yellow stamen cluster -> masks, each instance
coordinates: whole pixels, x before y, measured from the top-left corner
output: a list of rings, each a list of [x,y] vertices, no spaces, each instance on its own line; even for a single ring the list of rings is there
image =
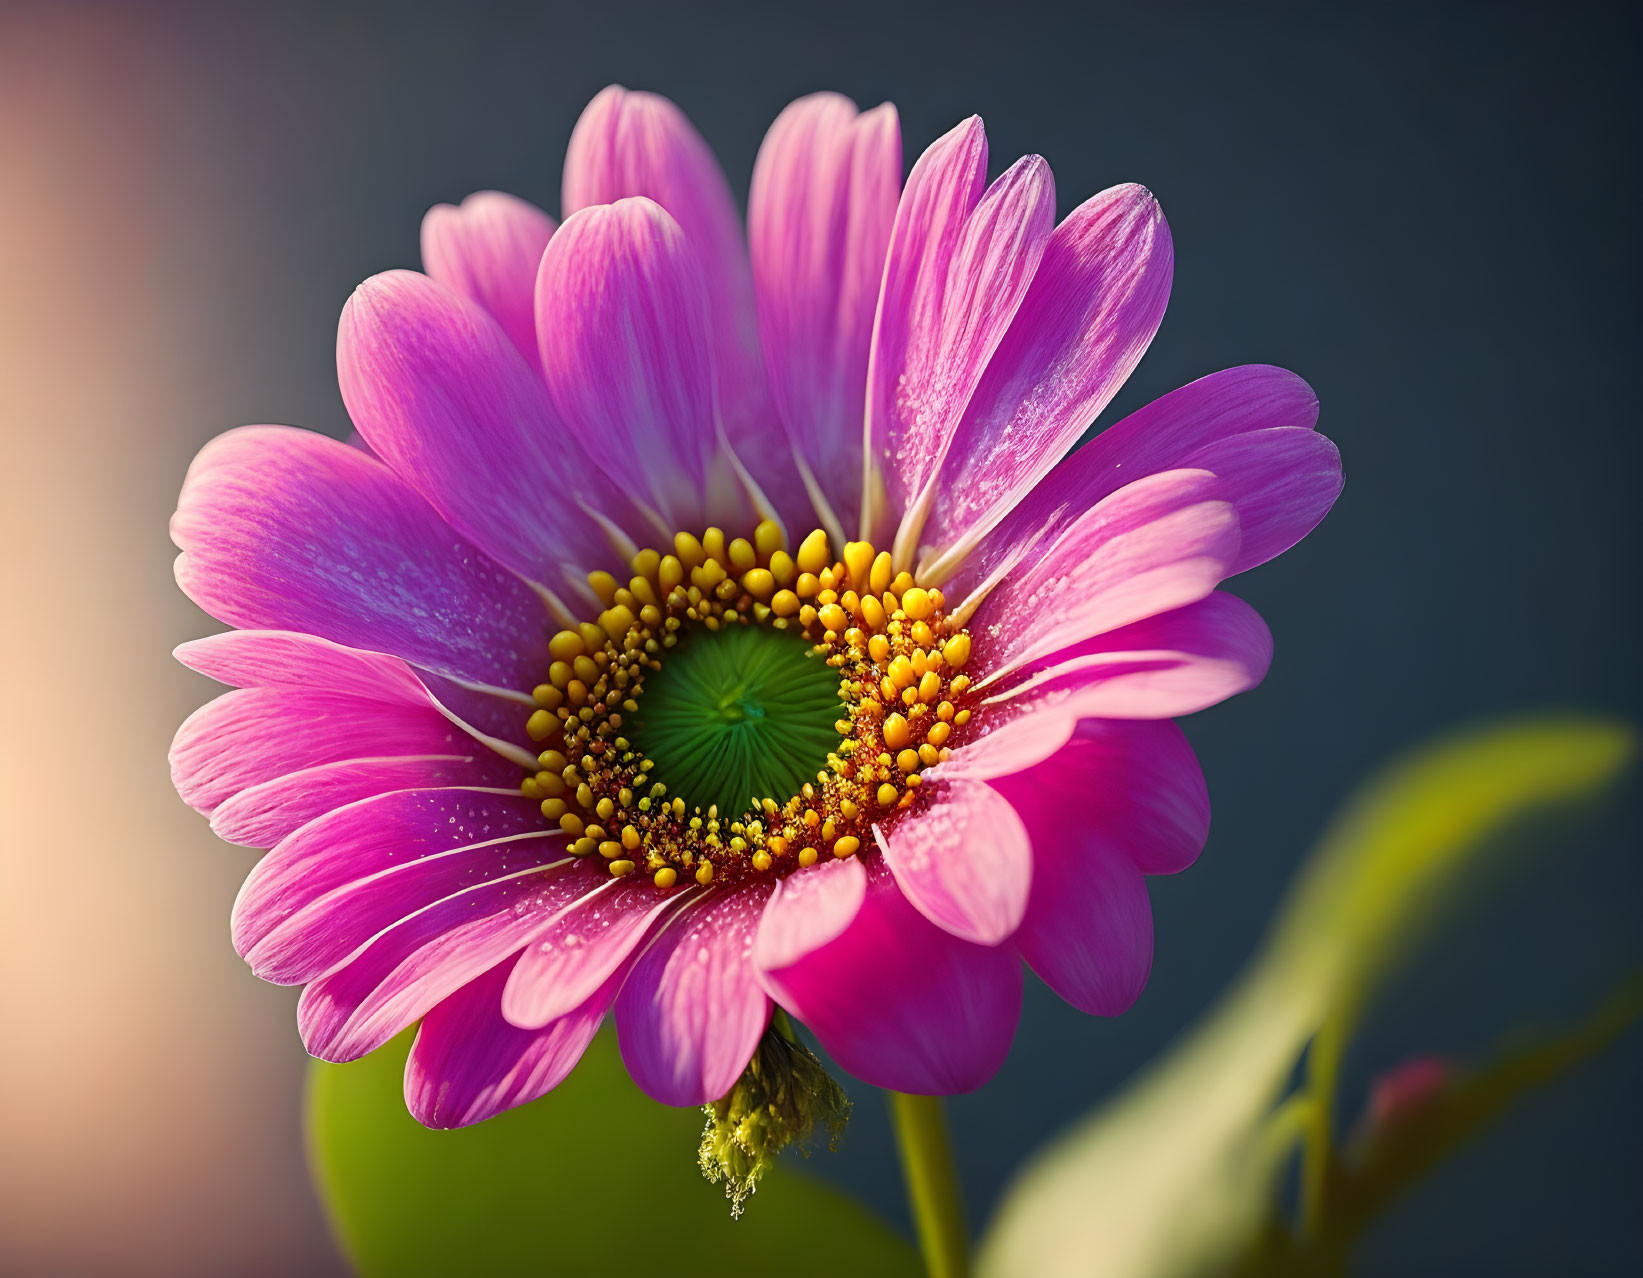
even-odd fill
[[[573,854],[602,856],[616,877],[644,870],[659,889],[671,889],[687,874],[704,887],[721,874],[780,872],[858,853],[872,842],[871,825],[915,803],[924,770],[946,758],[972,712],[968,704],[970,636],[946,623],[942,591],[920,588],[908,572],[893,572],[890,553],[853,541],[835,559],[824,532],[814,531],[790,554],[778,526],[767,520],[748,538],[728,540],[721,529],[676,534],[672,554],[646,549],[633,556],[628,584],[600,571],[587,580],[605,606],[596,621],[552,637],[548,680],[532,691],[537,705],[526,726],[531,738],[543,746],[539,770],[520,787],[567,834]],[[839,673],[839,744],[797,794],[764,796],[740,814],[695,806],[652,774],[654,765],[623,732],[639,715],[645,679],[690,624],[712,631],[752,623],[797,632]]]

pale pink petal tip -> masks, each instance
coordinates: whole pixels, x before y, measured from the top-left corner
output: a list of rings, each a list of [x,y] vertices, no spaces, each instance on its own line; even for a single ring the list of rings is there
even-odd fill
[[[565,158],[562,209],[567,220],[578,211],[634,196],[655,201],[679,226],[701,268],[707,311],[705,342],[711,350],[715,393],[728,440],[765,490],[780,499],[797,480],[785,448],[777,447],[781,432],[764,373],[750,263],[740,210],[715,155],[682,111],[665,97],[612,85],[592,99],[573,130]]]
[[[421,246],[424,269],[430,277],[474,301],[490,313],[524,357],[534,365],[537,347],[534,313],[535,282],[541,255],[557,226],[553,218],[529,202],[499,191],[482,191],[469,196],[458,205],[440,204],[428,210],[421,227]]]
[[[896,109],[887,103],[862,114],[841,94],[819,93],[794,101],[775,121],[761,146],[752,178],[748,222],[761,337],[771,390],[789,439],[845,528],[857,526],[862,474],[862,412],[872,331],[885,256],[901,190],[901,142]]]
[[[635,486],[669,527],[700,527],[708,472],[717,447],[712,355],[706,333],[707,297],[700,258],[674,218],[652,199],[636,197],[582,210],[569,217],[542,257],[536,299],[541,361],[553,403],[573,434],[599,443],[594,456],[614,482]]]

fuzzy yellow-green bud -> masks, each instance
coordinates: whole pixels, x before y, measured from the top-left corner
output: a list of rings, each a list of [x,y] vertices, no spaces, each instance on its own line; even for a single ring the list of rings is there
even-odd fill
[[[808,1141],[818,1127],[827,1129],[829,1149],[836,1149],[852,1104],[814,1055],[799,1042],[785,1014],[778,1008],[752,1059],[729,1094],[704,1108],[707,1118],[699,1149],[699,1166],[710,1183],[724,1182],[733,1217],[739,1217],[761,1178],[784,1148],[796,1142],[808,1154]]]

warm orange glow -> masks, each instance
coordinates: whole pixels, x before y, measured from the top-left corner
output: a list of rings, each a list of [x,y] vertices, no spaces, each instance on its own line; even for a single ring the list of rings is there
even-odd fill
[[[0,516],[6,564],[0,655],[6,672],[6,731],[0,735],[0,1018],[0,1128],[6,1132],[0,1230],[8,1273],[323,1272],[336,1265],[302,1174],[298,1105],[302,1060],[286,994],[255,982],[228,947],[227,908],[253,854],[221,845],[171,791],[165,757],[171,729],[209,690],[169,658],[174,643],[214,628],[171,587],[166,521],[188,457],[207,434],[236,423],[208,421],[222,379],[205,356],[213,327],[234,299],[195,234],[200,224],[247,224],[257,211],[236,206],[236,175],[195,155],[178,124],[206,107],[141,26],[141,11],[63,9],[0,19],[0,381],[5,449]]]

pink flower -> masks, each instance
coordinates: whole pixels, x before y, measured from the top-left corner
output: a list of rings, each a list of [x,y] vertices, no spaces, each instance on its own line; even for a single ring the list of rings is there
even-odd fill
[[[1145,188],[1121,185],[1089,198],[1057,226],[1049,165],[1028,156],[989,185],[983,124],[970,118],[928,147],[903,186],[897,115],[820,93],[783,111],[757,157],[745,237],[725,179],[701,138],[666,99],[608,88],[583,113],[565,160],[563,225],[515,197],[486,192],[426,217],[423,274],[394,270],[362,284],[341,317],[338,375],[360,446],[285,427],[242,427],[207,445],[190,469],[173,524],[181,588],[233,631],[182,645],[183,662],[235,687],[187,720],[171,756],[178,790],[229,841],[271,849],[249,875],[232,914],[235,946],[265,980],[303,986],[299,1029],[316,1057],[353,1060],[421,1019],[405,1078],[408,1106],[424,1124],[463,1126],[543,1094],[563,1079],[609,1013],[635,1080],[661,1102],[699,1105],[731,1090],[780,1003],[861,1080],[902,1091],[951,1094],[985,1083],[1009,1050],[1027,965],[1075,1007],[1105,1016],[1126,1010],[1146,982],[1153,943],[1145,876],[1184,870],[1202,849],[1210,813],[1199,764],[1173,720],[1255,685],[1268,667],[1271,637],[1256,613],[1217,584],[1282,552],[1318,524],[1342,486],[1337,450],[1313,430],[1317,401],[1302,380],[1275,367],[1236,367],[1181,388],[1068,452],[1134,368],[1162,320],[1173,268],[1167,223]]]

